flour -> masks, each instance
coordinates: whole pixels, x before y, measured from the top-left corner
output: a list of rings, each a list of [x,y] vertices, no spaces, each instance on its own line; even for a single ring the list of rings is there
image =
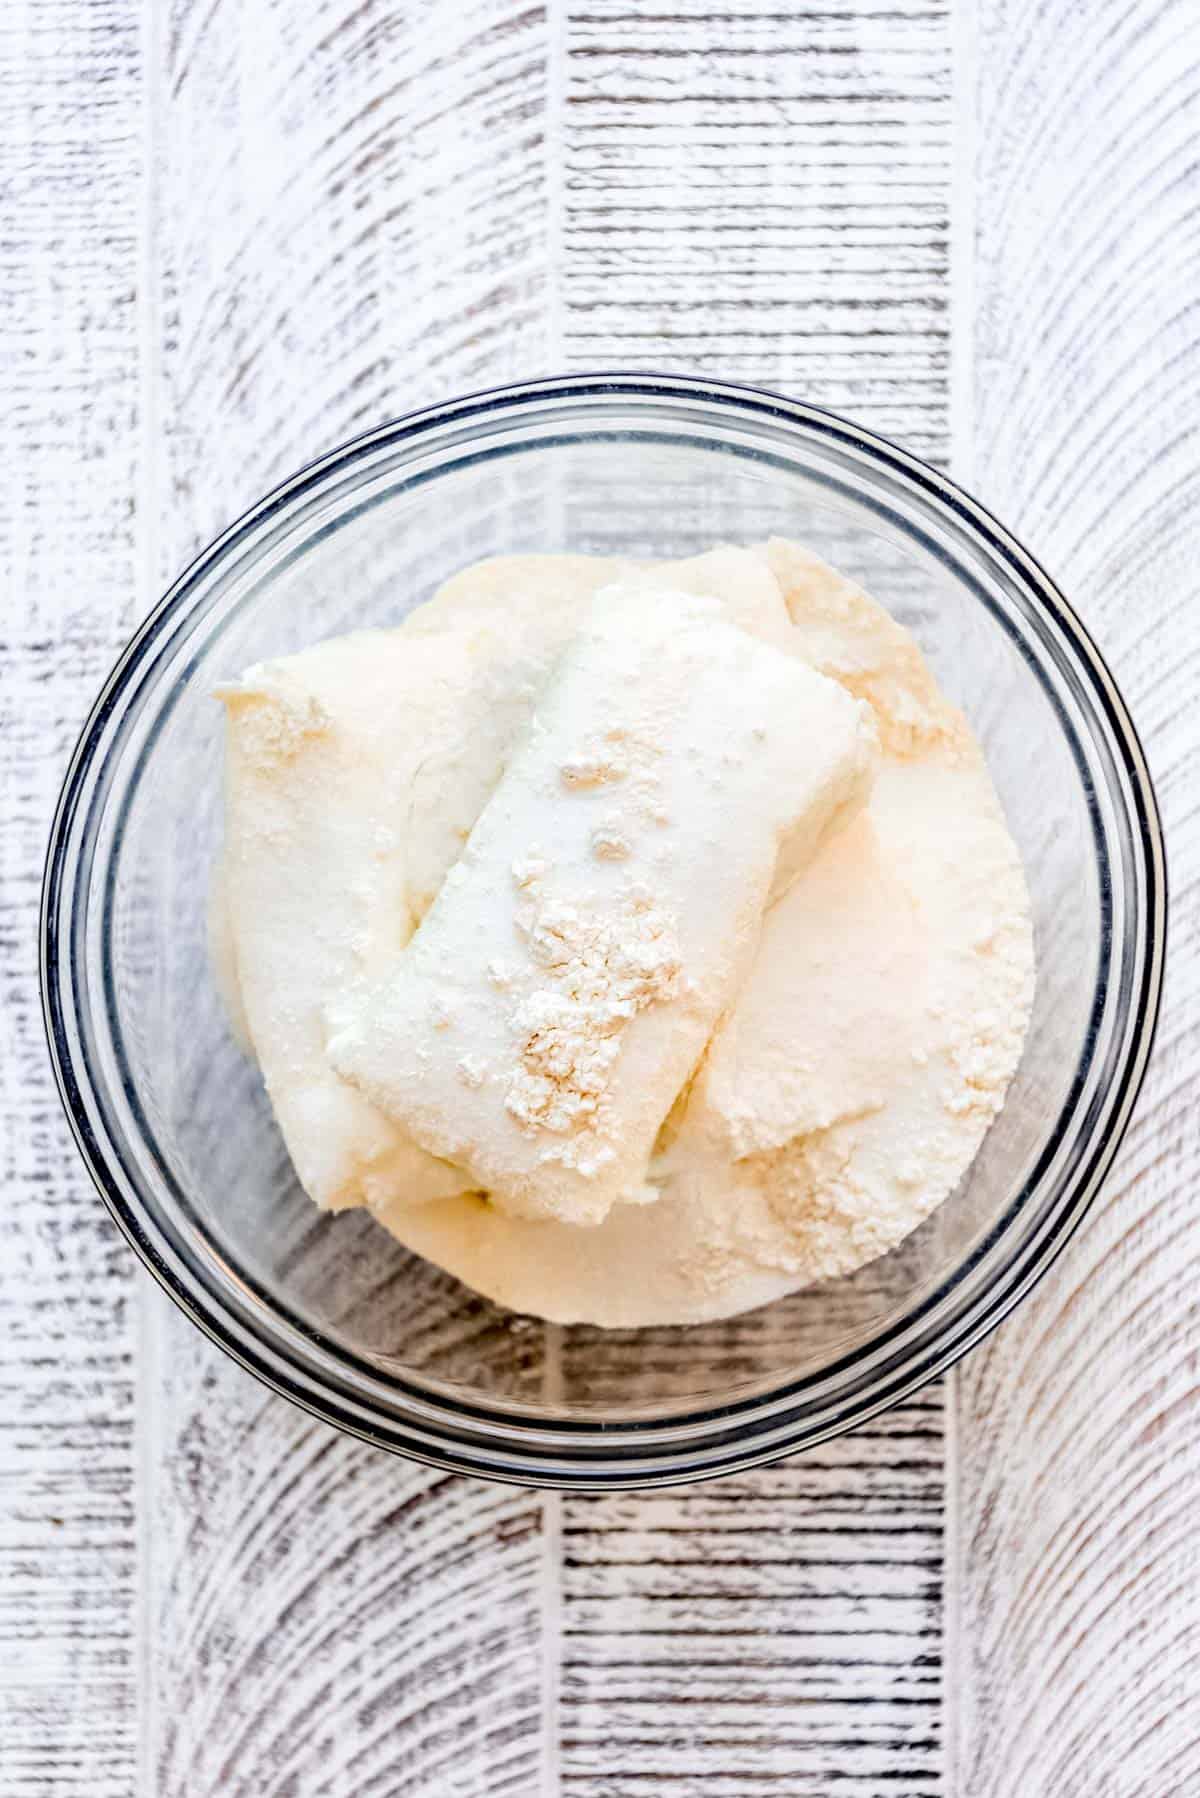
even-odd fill
[[[590,842],[593,855],[602,860],[626,860],[632,853],[632,843],[630,834],[620,816],[609,816],[603,820],[591,834]],[[664,827],[668,821],[665,814],[657,810],[652,813],[652,822]]]
[[[585,1168],[611,1160],[612,1150],[593,1141],[602,1127],[611,1130],[607,1101],[611,1076],[628,1022],[650,1005],[677,997],[683,970],[677,923],[647,892],[633,888],[619,896],[615,905],[567,904],[547,897],[538,881],[526,906],[518,908],[517,923],[548,983],[534,988],[514,1011],[510,1019],[518,1047],[518,1063],[507,1081],[505,1101],[508,1111],[528,1129],[572,1136],[573,1140],[553,1155],[565,1165]]]
[[[570,788],[605,786],[624,780],[629,772],[629,763],[621,748],[623,736],[618,732],[616,742],[607,742],[565,758],[560,765],[559,774],[564,784]]]

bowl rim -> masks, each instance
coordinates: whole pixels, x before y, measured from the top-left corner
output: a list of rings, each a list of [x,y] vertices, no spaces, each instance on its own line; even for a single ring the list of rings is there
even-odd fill
[[[39,972],[44,1026],[59,1099],[92,1182],[135,1253],[177,1305],[222,1349],[274,1391],[354,1436],[444,1469],[523,1485],[600,1490],[662,1486],[731,1473],[816,1444],[862,1424],[930,1383],[995,1328],[1051,1266],[1089,1210],[1123,1137],[1149,1061],[1159,1013],[1166,942],[1167,888],[1165,846],[1156,796],[1140,739],[1108,666],[1074,610],[1034,557],[982,506],[939,470],[881,436],[826,409],[753,386],[676,374],[599,372],[509,383],[420,408],[342,442],[284,479],[197,554],[132,634],[86,717],[67,767],[52,821],[43,874],[39,928]],[[949,1334],[922,1345],[895,1370],[883,1363],[865,1397],[840,1401],[838,1414],[812,1426],[790,1402],[842,1363],[723,1404],[708,1403],[662,1417],[609,1424],[553,1418],[526,1424],[512,1413],[432,1395],[394,1376],[389,1383],[409,1400],[406,1421],[396,1428],[339,1399],[326,1374],[298,1367],[282,1345],[217,1306],[210,1310],[157,1250],[137,1206],[130,1204],[91,1129],[76,1072],[57,979],[59,914],[71,827],[107,720],[131,676],[208,572],[307,493],[373,451],[482,416],[548,402],[622,397],[651,402],[704,402],[737,414],[771,418],[852,448],[944,507],[1001,562],[1016,570],[1028,594],[1064,635],[1087,680],[1088,698],[1110,727],[1134,804],[1128,821],[1142,859],[1146,901],[1137,924],[1143,951],[1139,989],[1128,999],[1135,1023],[1109,1083],[1110,1116],[1070,1180],[1048,1228],[1035,1234],[1000,1283],[972,1296]],[[843,1360],[859,1361],[911,1324],[918,1312],[910,1312]],[[969,1259],[975,1261],[1009,1220],[1011,1208]]]

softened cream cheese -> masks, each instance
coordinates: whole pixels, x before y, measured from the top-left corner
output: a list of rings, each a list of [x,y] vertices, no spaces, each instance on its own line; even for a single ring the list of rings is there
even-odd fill
[[[360,633],[254,669],[228,687],[227,836],[213,919],[232,1006],[259,1062],[300,1180],[321,1206],[367,1205],[398,1238],[499,1302],[555,1320],[630,1326],[725,1317],[817,1279],[849,1272],[897,1244],[959,1183],[1000,1105],[1019,1058],[1034,987],[1032,939],[1023,873],[978,746],[906,633],[866,595],[797,545],[776,542],[653,566],[578,557],[505,558],[462,572],[395,631]]]

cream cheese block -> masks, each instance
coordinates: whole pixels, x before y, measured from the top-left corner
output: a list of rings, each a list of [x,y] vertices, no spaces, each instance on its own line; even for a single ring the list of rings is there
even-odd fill
[[[791,875],[806,864],[827,831],[864,800],[873,766],[874,728],[868,711],[836,685],[729,623],[716,603],[632,581],[601,593],[536,710],[529,730],[419,931],[360,1014],[329,1046],[333,1066],[428,1151],[464,1167],[495,1205],[515,1216],[597,1225],[615,1203],[653,1199],[645,1174],[659,1129],[747,974],[781,855]]]

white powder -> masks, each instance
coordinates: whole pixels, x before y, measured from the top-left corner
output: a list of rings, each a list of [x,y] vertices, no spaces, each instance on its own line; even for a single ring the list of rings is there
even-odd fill
[[[630,830],[619,814],[608,814],[592,832],[590,840],[592,853],[597,859],[613,861],[626,860],[634,852]],[[667,822],[664,814],[657,810],[653,813],[651,821],[661,826]]]
[[[610,734],[610,739],[564,759],[560,765],[560,777],[564,785],[573,788],[607,786],[624,780],[630,771],[629,762],[621,748],[625,734],[619,731]]]
[[[596,1130],[607,1123],[609,1083],[628,1021],[657,1001],[673,999],[679,990],[682,962],[676,920],[646,893],[635,888],[620,896],[615,906],[564,903],[547,897],[538,882],[529,905],[518,911],[518,924],[546,981],[528,994],[511,1015],[520,1060],[507,1080],[505,1101],[508,1111],[529,1129],[573,1136],[572,1142],[553,1153],[564,1165],[582,1167],[596,1160]]]

